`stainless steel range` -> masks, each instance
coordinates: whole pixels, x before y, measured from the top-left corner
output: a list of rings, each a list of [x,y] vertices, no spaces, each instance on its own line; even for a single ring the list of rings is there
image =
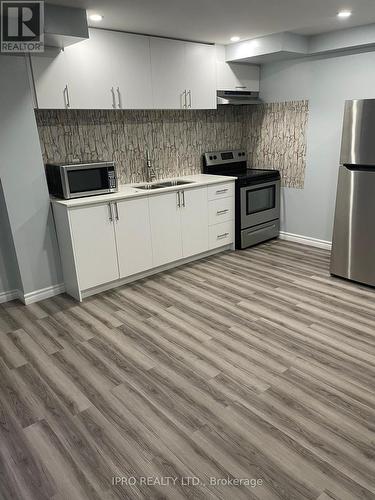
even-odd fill
[[[246,153],[242,150],[232,150],[228,151],[210,152],[204,154],[203,163],[203,173],[207,174],[237,176],[235,197],[236,207],[236,248],[242,249],[278,236],[280,227],[280,173],[276,170],[254,169],[248,167]]]

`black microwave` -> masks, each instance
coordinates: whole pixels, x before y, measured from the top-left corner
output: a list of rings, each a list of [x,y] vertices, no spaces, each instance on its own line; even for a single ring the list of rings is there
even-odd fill
[[[91,161],[93,162],[80,163],[62,164],[52,163],[46,164],[46,174],[48,186],[50,194],[59,198],[69,199],[74,198],[98,195],[111,193],[118,191],[118,185],[114,162],[109,162]]]

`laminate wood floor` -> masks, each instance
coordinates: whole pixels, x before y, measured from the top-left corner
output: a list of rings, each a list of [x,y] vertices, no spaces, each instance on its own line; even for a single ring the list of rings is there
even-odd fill
[[[330,277],[328,270],[330,252],[278,240],[244,251],[220,254],[99,295],[78,304],[64,295],[25,307],[14,301],[0,307],[0,499],[28,500],[161,498],[178,499],[375,499],[375,290]]]

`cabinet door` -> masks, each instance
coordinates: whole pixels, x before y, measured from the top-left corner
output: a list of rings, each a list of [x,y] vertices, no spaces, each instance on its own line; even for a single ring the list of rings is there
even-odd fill
[[[183,257],[187,257],[207,251],[209,246],[208,243],[208,204],[207,187],[204,187],[187,190],[183,190],[181,196],[182,200],[181,215],[182,240],[183,252]]]
[[[181,210],[178,206],[178,192],[171,192],[163,194],[150,196],[149,201],[152,240],[153,258],[153,266],[156,267],[182,258],[181,220]]]
[[[188,107],[194,109],[216,109],[216,84],[215,61],[215,47],[209,45],[194,43],[185,43],[185,63],[186,85],[188,91],[187,100]]]
[[[241,63],[226,63],[225,47],[217,44],[216,49],[216,56],[217,90],[234,90],[259,91],[260,70],[259,66]]]
[[[234,82],[234,90],[241,90],[254,91],[258,92],[259,90],[260,71],[259,66],[236,63],[226,63],[227,67],[225,72],[233,74],[231,78]]]
[[[74,248],[74,255],[78,274],[79,286],[82,291],[98,285],[118,279],[119,275],[116,246],[114,227],[114,223],[111,219],[110,204],[101,204],[71,209],[70,214],[70,219]]]
[[[112,53],[113,48],[112,43],[111,33],[104,30],[90,29],[90,38],[65,48],[65,54],[69,73],[71,109],[112,109],[116,107],[115,100],[115,83],[113,74]]]
[[[45,53],[40,55],[31,55],[30,59],[36,94],[38,108],[43,109],[63,109],[67,107],[67,101],[66,86],[69,85],[65,54],[63,51],[49,50],[47,48]]]
[[[179,41],[150,37],[152,78],[153,98],[154,108],[159,109],[179,109],[184,107],[184,92],[186,88],[185,65],[185,43]]]
[[[150,43],[149,37],[113,32],[109,32],[112,47],[110,55],[112,59],[114,80],[117,104],[120,109],[149,109],[153,107],[152,94],[151,74]]]
[[[119,265],[120,275],[121,278],[141,272],[151,268],[152,264],[151,230],[150,226],[149,205],[149,201],[147,197],[125,200],[117,202],[114,207],[116,215],[116,235]]]

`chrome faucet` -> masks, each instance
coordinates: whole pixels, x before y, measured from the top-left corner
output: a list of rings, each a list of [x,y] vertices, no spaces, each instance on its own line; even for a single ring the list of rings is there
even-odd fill
[[[146,178],[147,176],[146,182],[152,182],[156,180],[156,174],[153,166],[151,160],[148,149],[147,151],[146,149]]]

